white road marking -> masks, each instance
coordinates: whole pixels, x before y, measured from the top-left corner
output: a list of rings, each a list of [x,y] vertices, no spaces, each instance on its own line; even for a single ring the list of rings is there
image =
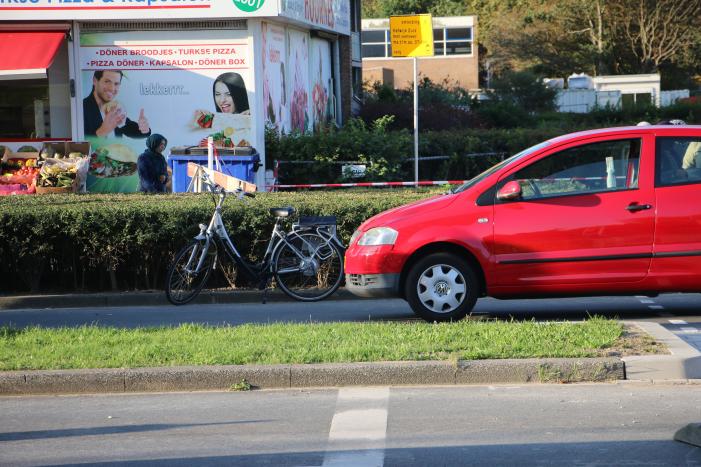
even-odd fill
[[[389,387],[351,387],[339,389],[335,413],[331,423],[327,448],[323,466],[328,467],[333,466],[382,467],[384,463],[384,455],[387,424],[387,418],[389,394]]]
[[[657,310],[664,309],[664,306],[660,305],[649,305],[648,307],[649,309],[653,309]]]
[[[697,333],[701,332],[697,329],[693,327],[683,327],[679,329],[679,331],[687,333]]]
[[[682,325],[689,324],[684,320],[674,319],[670,319],[669,322],[669,323],[677,325]]]
[[[653,300],[647,299],[640,299],[640,302],[644,304],[654,304],[655,302]]]

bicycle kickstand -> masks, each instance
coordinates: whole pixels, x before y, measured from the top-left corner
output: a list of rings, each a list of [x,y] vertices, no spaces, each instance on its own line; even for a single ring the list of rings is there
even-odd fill
[[[263,292],[262,297],[262,304],[266,304],[268,292],[270,288],[269,286],[271,281],[271,280],[270,276],[266,278],[262,279],[259,285],[259,290],[260,288]]]

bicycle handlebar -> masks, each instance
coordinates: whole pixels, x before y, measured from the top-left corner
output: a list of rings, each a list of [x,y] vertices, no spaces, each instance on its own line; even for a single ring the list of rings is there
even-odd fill
[[[228,191],[223,187],[214,181],[206,172],[202,171],[200,176],[204,182],[212,186],[214,192],[221,194],[228,193],[233,193],[233,194],[246,196],[252,198],[256,198],[254,193],[245,192],[242,188],[237,188],[231,191]]]

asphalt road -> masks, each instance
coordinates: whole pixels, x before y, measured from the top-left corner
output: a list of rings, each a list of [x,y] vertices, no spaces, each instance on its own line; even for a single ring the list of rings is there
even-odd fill
[[[160,306],[98,307],[0,310],[0,325],[13,324],[19,326],[25,326],[33,324],[45,326],[71,326],[91,323],[100,325],[126,327],[164,325],[175,325],[188,322],[237,325],[242,323],[359,321],[376,320],[413,320],[417,319],[406,302],[399,299],[386,299],[378,300],[359,299],[355,300],[329,300],[312,303],[305,303],[292,301],[282,302],[226,304],[196,304],[181,306],[164,305]],[[665,323],[671,318],[679,318],[691,323],[701,323],[701,294],[668,294],[654,298],[626,296],[515,300],[479,299],[472,316],[499,319],[528,319],[545,320],[566,319],[579,320],[594,315],[631,320],[647,320]]]
[[[202,465],[355,466],[556,465],[701,466],[701,448],[673,441],[674,431],[689,423],[701,421],[701,392],[698,385],[660,385],[621,383],[617,384],[432,387],[389,387],[264,391],[225,393],[189,393],[0,398],[0,465],[69,465],[74,464],[148,466]]]

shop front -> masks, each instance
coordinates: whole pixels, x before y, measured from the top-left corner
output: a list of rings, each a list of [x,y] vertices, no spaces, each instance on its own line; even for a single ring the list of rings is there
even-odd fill
[[[150,134],[162,134],[175,154],[197,153],[210,136],[219,152],[234,154],[258,154],[262,168],[249,175],[261,190],[264,185],[265,127],[282,132],[309,132],[331,122],[341,123],[341,88],[351,84],[340,72],[340,39],[349,35],[349,0],[294,0],[279,2],[268,0],[195,0],[55,2],[42,0],[20,3],[0,2],[0,142],[10,154],[32,149],[39,154],[49,141],[89,142],[87,190],[94,192],[129,192],[137,190],[136,160]],[[33,21],[39,17],[52,19],[46,23]]]

